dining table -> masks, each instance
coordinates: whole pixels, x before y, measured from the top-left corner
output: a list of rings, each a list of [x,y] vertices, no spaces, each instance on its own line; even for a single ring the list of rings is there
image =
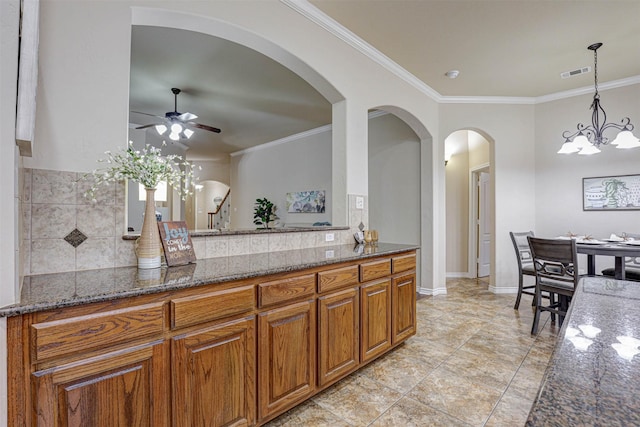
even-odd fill
[[[615,279],[621,280],[625,280],[625,258],[629,257],[633,258],[640,257],[640,242],[636,241],[630,242],[606,242],[596,241],[592,242],[586,241],[578,241],[576,246],[578,253],[587,254],[587,273],[590,277],[596,274],[596,269],[595,260],[596,256],[610,256],[615,257]]]

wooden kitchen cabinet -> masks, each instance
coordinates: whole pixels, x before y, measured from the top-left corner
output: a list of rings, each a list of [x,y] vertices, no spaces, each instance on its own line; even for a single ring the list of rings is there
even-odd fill
[[[19,427],[44,426],[226,426],[260,426],[312,396],[403,342],[416,332],[416,251],[406,251],[389,255],[339,262],[304,269],[77,305],[23,313],[7,318],[8,406],[9,425]]]
[[[385,279],[362,285],[360,294],[361,304],[361,361],[364,362],[368,361],[387,351],[392,346],[391,320],[392,310],[391,279]]]
[[[260,313],[258,317],[258,405],[260,419],[264,419],[274,414],[279,413],[310,396],[315,391],[316,375],[316,317],[315,300],[312,299]]]
[[[356,369],[359,364],[359,325],[360,319],[359,288],[351,288],[324,296],[318,297],[318,370],[319,374],[318,383],[321,387],[326,385]]]
[[[173,426],[252,426],[255,421],[255,395],[256,391],[255,370],[256,351],[255,346],[255,315],[249,317],[201,329],[174,337],[172,341],[173,398]]]
[[[124,426],[169,426],[169,354],[167,342],[159,341],[88,358],[33,373],[31,381],[34,393],[33,412],[30,425],[47,426],[84,426],[101,427]]]
[[[392,338],[392,344],[396,344],[405,340],[416,333],[416,285],[415,272],[392,277],[392,329],[393,333]]]

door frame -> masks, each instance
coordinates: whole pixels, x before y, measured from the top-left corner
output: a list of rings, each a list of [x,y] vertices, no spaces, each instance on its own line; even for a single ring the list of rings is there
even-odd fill
[[[494,179],[491,175],[490,166],[489,162],[474,167],[469,170],[469,228],[468,251],[468,278],[478,278],[477,274],[478,242],[479,238],[478,233],[478,226],[476,216],[479,206],[479,192],[478,190],[479,176],[481,172],[486,172],[490,174],[490,183]],[[495,262],[490,253],[490,263]]]

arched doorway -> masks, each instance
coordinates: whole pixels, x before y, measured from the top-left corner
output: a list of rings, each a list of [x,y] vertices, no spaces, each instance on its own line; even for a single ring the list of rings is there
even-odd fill
[[[436,245],[433,229],[434,194],[433,187],[432,153],[433,148],[431,135],[422,122],[409,112],[399,107],[386,105],[369,110],[368,140],[369,184],[369,217],[372,227],[380,228],[383,236],[391,242],[418,244],[420,248],[418,254],[420,260],[417,274],[418,292],[432,295],[443,292],[444,284],[434,283],[433,278],[437,276],[437,261],[434,255]]]
[[[491,171],[492,146],[488,138],[477,131],[468,129],[454,132],[445,139],[445,161],[446,237],[446,269],[447,277],[489,278],[493,266],[492,251],[495,216],[494,212],[493,179]]]

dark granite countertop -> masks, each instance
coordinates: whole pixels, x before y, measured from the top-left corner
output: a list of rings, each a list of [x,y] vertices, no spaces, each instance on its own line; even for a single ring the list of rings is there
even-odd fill
[[[526,426],[636,426],[640,425],[640,405],[637,400],[640,395],[640,283],[599,277],[586,277],[581,280],[571,304],[567,319],[564,323],[537,397],[529,415]]]
[[[393,254],[418,249],[415,245],[380,243],[376,246],[359,247],[352,245],[342,245],[218,258],[202,259],[193,264],[147,270],[140,270],[136,267],[126,267],[26,276],[23,281],[20,301],[16,304],[0,308],[0,317],[14,316],[21,314],[140,295],[224,282],[283,272],[293,271],[342,262]]]
[[[203,229],[189,230],[190,237],[223,236],[237,235],[258,234],[281,233],[309,232],[328,231],[336,231],[349,230],[349,227],[345,226],[288,226],[284,227],[278,227],[266,229],[262,228],[232,229]],[[138,233],[128,233],[123,236],[123,240],[134,240],[136,239],[141,235]]]

